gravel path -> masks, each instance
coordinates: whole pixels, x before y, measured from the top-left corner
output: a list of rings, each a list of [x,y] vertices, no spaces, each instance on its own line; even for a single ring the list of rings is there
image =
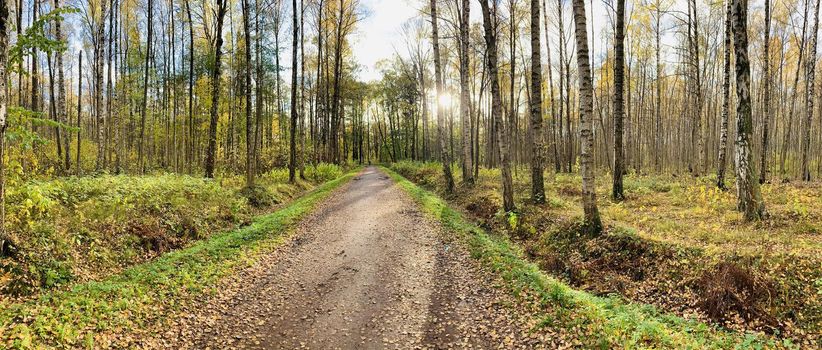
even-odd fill
[[[417,205],[384,174],[374,168],[367,168],[353,181],[339,190],[302,223],[293,239],[274,253],[228,279],[220,287],[220,292],[199,303],[198,307],[175,322],[156,344],[162,347],[208,349],[239,348],[290,349],[299,348],[323,349],[442,348],[540,348],[539,341],[527,331],[533,323],[508,295],[494,287],[496,281],[486,275],[458,244],[449,241],[436,225],[424,218]]]

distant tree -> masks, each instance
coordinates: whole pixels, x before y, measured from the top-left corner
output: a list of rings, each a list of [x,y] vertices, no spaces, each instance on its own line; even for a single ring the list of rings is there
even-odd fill
[[[802,17],[803,25],[802,23],[801,35],[797,38],[799,43],[799,48],[792,90],[794,92],[791,96],[790,108],[787,121],[780,153],[780,164],[779,169],[780,175],[784,178],[786,174],[785,166],[788,150],[790,147],[791,137],[792,133],[790,131],[792,127],[796,108],[796,101],[798,93],[798,89],[801,73],[800,75],[801,68],[805,58],[805,50],[807,45],[806,38],[806,33],[808,21],[809,6],[810,0],[805,0],[804,13]]]
[[[590,71],[589,60],[585,5],[584,0],[573,0],[573,7],[575,26],[577,61],[579,76],[579,87],[580,105],[579,109],[581,146],[580,153],[580,171],[582,175],[582,196],[584,211],[584,229],[588,234],[597,235],[602,232],[602,225],[596,202],[596,189],[593,159],[593,90]]]

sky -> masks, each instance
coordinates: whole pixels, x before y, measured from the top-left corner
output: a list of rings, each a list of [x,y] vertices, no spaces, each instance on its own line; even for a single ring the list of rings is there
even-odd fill
[[[392,57],[396,51],[404,52],[401,30],[402,24],[418,15],[422,0],[414,1],[415,5],[409,0],[361,0],[368,16],[359,25],[353,48],[353,52],[357,61],[363,66],[359,77],[365,81],[379,80],[380,72],[376,69],[376,64],[381,60]]]
[[[420,15],[420,10],[428,0],[362,0],[362,4],[365,9],[366,17],[359,23],[357,32],[354,41],[353,52],[356,60],[362,67],[359,73],[359,78],[364,81],[380,80],[381,75],[376,65],[379,61],[391,58],[396,52],[405,53],[405,44],[401,31],[402,25],[411,19]],[[600,32],[607,21],[605,9],[600,0],[596,0],[594,7],[595,31]],[[479,2],[471,0],[471,22],[481,22]],[[568,6],[566,16],[570,16],[570,5]],[[590,2],[586,1],[586,5],[590,6]]]

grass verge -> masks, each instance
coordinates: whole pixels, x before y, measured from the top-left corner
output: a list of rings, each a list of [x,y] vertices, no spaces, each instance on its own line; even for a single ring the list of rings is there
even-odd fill
[[[101,335],[126,333],[147,327],[168,316],[170,311],[182,308],[195,297],[208,292],[210,287],[236,269],[252,264],[263,254],[274,249],[287,238],[287,234],[299,220],[336,189],[349,181],[359,170],[355,170],[325,184],[279,210],[259,217],[249,226],[212,236],[187,248],[166,254],[153,261],[135,266],[104,280],[79,284],[68,290],[45,293],[34,300],[4,306],[0,313],[0,348],[28,349],[77,347],[96,348],[113,346]]]
[[[749,333],[735,333],[695,321],[664,313],[649,305],[628,303],[616,296],[600,297],[576,290],[542,272],[537,266],[525,259],[522,249],[505,237],[486,233],[483,229],[465,219],[461,213],[449,207],[445,201],[387,168],[382,169],[388,174],[422,206],[425,211],[466,244],[473,257],[502,278],[507,289],[521,300],[533,303],[542,321],[539,326],[561,329],[561,337],[573,346],[589,348],[664,348],[701,349],[796,348],[789,340],[778,341]]]

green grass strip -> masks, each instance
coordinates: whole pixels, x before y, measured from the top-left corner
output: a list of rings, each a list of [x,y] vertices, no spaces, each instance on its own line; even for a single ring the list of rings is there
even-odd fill
[[[649,305],[629,303],[618,297],[598,297],[586,292],[575,290],[562,282],[547,275],[525,258],[520,248],[506,237],[490,234],[465,218],[436,195],[416,185],[395,172],[383,167],[383,171],[387,173],[422,206],[425,212],[434,218],[466,244],[473,257],[502,278],[511,293],[521,298],[526,293],[539,303],[541,321],[540,327],[564,328],[571,337],[579,342],[577,347],[608,349],[612,348],[723,349],[796,348],[788,339],[780,342],[753,334],[734,333],[699,322],[664,313]]]
[[[258,217],[251,225],[231,231],[217,234],[181,250],[168,253],[150,262],[135,266],[105,280],[78,284],[69,290],[46,293],[32,301],[9,305],[0,311],[0,349],[9,348],[17,349],[78,347],[95,348],[94,335],[103,331],[118,333],[141,328],[160,318],[167,317],[167,310],[179,309],[195,296],[204,294],[221,279],[237,269],[251,264],[283,242],[295,224],[335,190],[350,180],[359,170],[359,168],[337,179],[328,182],[276,212]]]

